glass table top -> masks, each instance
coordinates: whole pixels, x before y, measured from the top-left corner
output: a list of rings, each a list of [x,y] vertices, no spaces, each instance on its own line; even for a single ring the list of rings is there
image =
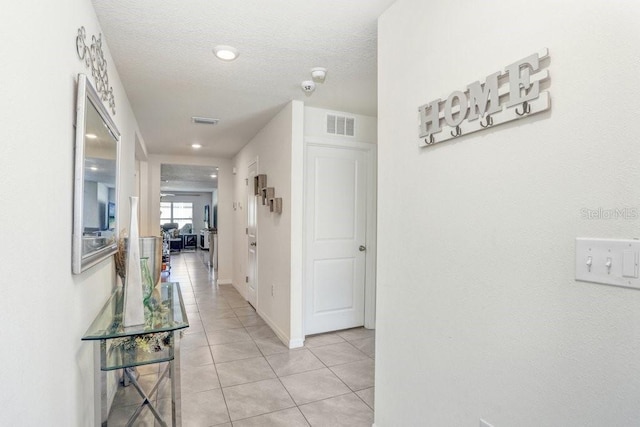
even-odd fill
[[[145,324],[125,328],[122,324],[123,302],[123,288],[119,287],[112,295],[84,335],[81,340],[101,340],[126,337],[144,334],[173,331],[189,327],[188,320],[178,283],[160,283],[155,289],[152,296],[153,304],[153,309],[145,308]]]

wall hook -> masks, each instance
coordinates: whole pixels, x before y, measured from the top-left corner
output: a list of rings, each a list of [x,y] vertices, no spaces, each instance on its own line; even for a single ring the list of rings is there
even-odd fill
[[[485,128],[489,127],[493,125],[493,119],[489,113],[486,117],[486,124],[482,123],[482,121],[480,121],[480,125],[484,128]]]
[[[527,100],[522,103],[522,108],[523,108],[522,112],[519,112],[517,108],[516,106],[516,114],[519,116],[523,116],[530,113],[531,109],[531,107]]]
[[[434,140],[433,134],[429,134],[424,140],[426,145],[431,145],[435,143],[435,138]]]
[[[453,137],[458,137],[462,135],[462,132],[460,127],[458,124],[455,129],[455,134],[452,130],[450,133]]]

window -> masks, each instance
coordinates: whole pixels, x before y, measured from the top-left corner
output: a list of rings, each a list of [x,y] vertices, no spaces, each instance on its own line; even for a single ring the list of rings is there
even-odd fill
[[[167,223],[177,223],[179,228],[181,228],[187,224],[193,224],[193,202],[160,202],[160,208],[161,212],[160,217],[160,225]]]

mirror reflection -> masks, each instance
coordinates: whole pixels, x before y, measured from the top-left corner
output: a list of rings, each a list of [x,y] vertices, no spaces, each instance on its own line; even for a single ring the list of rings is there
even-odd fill
[[[87,105],[85,141],[83,208],[83,256],[108,245],[115,241],[116,168],[117,142],[104,123],[91,101]]]
[[[73,258],[72,271],[78,274],[117,251],[117,182],[119,134],[98,96],[84,75],[80,75],[78,82],[78,97],[76,127],[76,164],[75,168]]]

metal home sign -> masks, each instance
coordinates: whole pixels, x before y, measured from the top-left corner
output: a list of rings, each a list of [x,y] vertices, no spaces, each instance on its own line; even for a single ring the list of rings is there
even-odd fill
[[[420,127],[419,132],[420,146],[429,146],[541,112],[550,108],[550,97],[547,91],[540,92],[540,84],[550,77],[547,69],[541,70],[540,62],[549,56],[547,48],[505,67],[504,72],[498,71],[487,76],[482,84],[479,80],[469,84],[465,91],[454,91],[445,100],[437,99],[419,107]]]

